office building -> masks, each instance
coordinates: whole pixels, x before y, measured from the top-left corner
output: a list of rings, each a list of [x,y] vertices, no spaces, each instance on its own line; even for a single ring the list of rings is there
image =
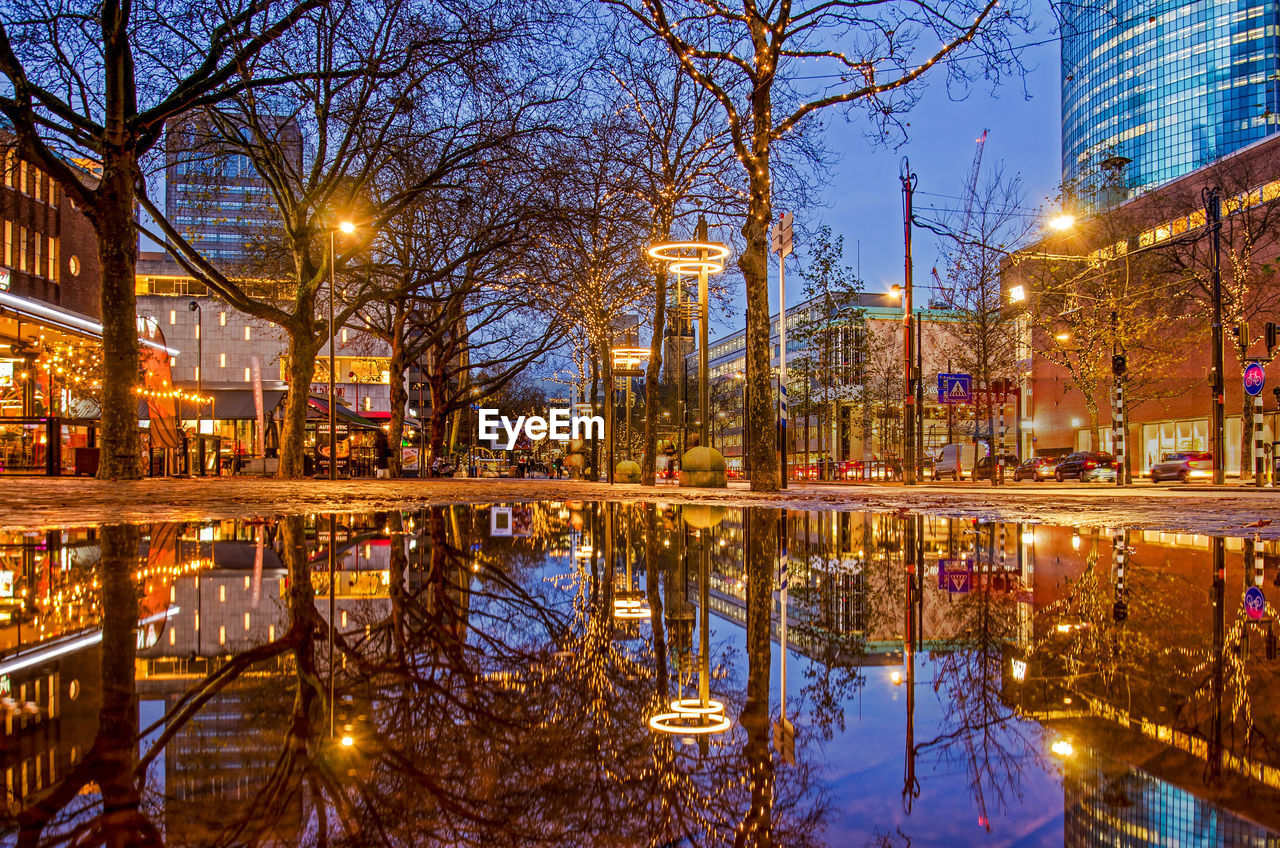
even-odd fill
[[[1063,7],[1062,74],[1062,149],[1064,182],[1088,177],[1093,167],[1123,161],[1127,166],[1123,181],[1128,197],[1168,182],[1268,136],[1280,127],[1280,5],[1249,0],[1209,3],[1170,2],[1139,3],[1134,0],[1110,0],[1104,3],[1069,4]]]

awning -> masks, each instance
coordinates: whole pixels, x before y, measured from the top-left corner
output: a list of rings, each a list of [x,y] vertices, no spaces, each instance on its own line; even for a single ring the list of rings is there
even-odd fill
[[[378,411],[366,411],[362,414],[364,418],[384,425],[389,423],[391,416],[391,412],[386,410],[380,410]],[[416,419],[406,415],[404,418],[404,427],[412,429],[422,429],[422,424]]]
[[[201,389],[204,395],[213,398],[213,405],[201,405],[198,414],[191,403],[180,403],[182,419],[209,418],[216,420],[254,420],[257,416],[253,396],[253,390],[247,386],[243,388],[205,387]],[[264,415],[269,419],[286,392],[282,389],[273,389],[263,388]],[[193,383],[179,381],[174,387],[193,393],[197,390]],[[146,421],[149,417],[146,401],[139,404],[139,418]]]
[[[19,296],[7,291],[0,290],[0,315],[10,315],[20,320],[55,329],[74,336],[96,339],[102,339],[102,326],[100,322],[90,317],[39,301]],[[140,339],[141,344],[161,349],[171,356],[176,356],[180,352],[175,349],[161,346],[145,339]]]
[[[339,403],[335,408],[336,418],[354,426],[362,427],[368,429],[382,429],[382,424],[368,419],[358,414]],[[320,413],[316,415],[307,415],[310,420],[327,420],[329,413],[328,403],[323,399],[312,396],[309,400],[309,404],[314,411]]]

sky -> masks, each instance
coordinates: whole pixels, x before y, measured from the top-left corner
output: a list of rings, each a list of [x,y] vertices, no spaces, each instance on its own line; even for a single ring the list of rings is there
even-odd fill
[[[864,138],[864,123],[837,118],[828,122],[827,145],[839,156],[824,194],[825,208],[792,210],[798,220],[826,224],[845,239],[845,261],[850,265],[859,265],[867,291],[886,291],[903,277],[903,225],[899,174],[901,158],[907,155],[918,180],[915,202],[917,215],[926,217],[929,205],[957,208],[959,200],[929,194],[961,196],[972,163],[976,140],[985,128],[988,133],[981,174],[990,176],[990,165],[1003,160],[1006,175],[1020,174],[1027,192],[1027,210],[1034,211],[1054,195],[1061,178],[1060,57],[1057,41],[1029,48],[1023,58],[1030,71],[1024,83],[1010,79],[994,90],[979,85],[962,101],[949,100],[943,74],[932,77],[915,109],[904,118],[910,122],[906,143],[896,148],[874,146]],[[913,239],[915,285],[930,284],[930,269],[937,263],[937,236],[916,228]],[[716,315],[711,323],[713,339],[741,328],[745,313],[745,298],[740,282],[729,312]],[[796,256],[788,259],[788,304],[803,300],[799,271],[804,263],[804,246],[797,233]],[[771,307],[777,311],[777,258],[771,264]],[[1032,33],[1031,40],[1045,40],[1046,33]]]

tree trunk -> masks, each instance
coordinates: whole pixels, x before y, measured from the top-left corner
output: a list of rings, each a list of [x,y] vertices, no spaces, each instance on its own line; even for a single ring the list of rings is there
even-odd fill
[[[134,190],[138,177],[137,160],[116,150],[104,157],[103,177],[97,192],[101,201],[94,214],[102,281],[101,297],[103,354],[103,369],[99,466],[97,476],[104,480],[135,480],[141,475],[137,388],[141,369],[137,322],[135,265],[137,238],[134,222]]]
[[[135,525],[112,525],[101,528],[102,619],[101,684],[102,702],[97,736],[90,755],[96,762],[103,806],[100,844],[107,846],[161,845],[162,841],[154,826],[140,811],[141,798],[135,772],[138,762],[138,706],[135,662],[139,588],[133,578],[139,551],[140,531]]]
[[[388,428],[388,442],[390,449],[389,467],[390,475],[397,478],[402,475],[402,447],[406,406],[408,401],[408,394],[404,384],[406,367],[406,349],[404,333],[408,311],[403,300],[397,300],[394,306],[395,311],[391,331],[391,355],[389,363],[390,387],[390,416]],[[425,477],[424,457],[419,456],[419,477]]]
[[[741,230],[747,244],[738,262],[745,281],[747,301],[745,356],[750,383],[746,436],[751,468],[750,490],[770,492],[780,490],[776,410],[771,375],[771,316],[769,304],[768,261],[768,226],[771,215],[768,154],[766,149],[747,163],[750,193],[747,219]],[[765,112],[756,112],[762,119],[768,115],[766,94]]]
[[[312,333],[301,331],[297,328],[286,328],[289,336],[287,355],[288,369],[288,389],[283,419],[280,426],[278,479],[294,479],[304,476],[305,439],[305,425],[311,385],[315,371],[316,344]],[[335,446],[329,445],[331,461],[337,460]],[[317,430],[317,445],[321,442]],[[328,403],[333,404],[335,399],[329,398]],[[325,427],[326,440],[329,433]]]
[[[591,365],[592,369],[591,416],[596,414],[596,400],[599,396],[599,385],[600,381],[599,364],[593,356]],[[596,482],[600,481],[599,468],[600,450],[599,439],[591,438],[590,462],[592,474],[591,479]]]
[[[428,379],[431,402],[431,414],[429,420],[429,436],[430,454],[429,459],[432,463],[436,457],[443,456],[449,403],[445,376],[436,369],[428,375]],[[471,401],[469,390],[465,400],[469,407]],[[468,439],[474,438],[474,433],[468,433]],[[426,468],[431,468],[429,463]]]
[[[663,268],[655,271],[655,309],[651,348],[646,376],[645,391],[645,421],[641,484],[647,486],[656,485],[656,459],[659,406],[655,401],[662,368],[662,345],[665,328],[665,310],[667,279],[667,271]]]
[[[747,736],[742,756],[749,767],[750,783],[749,787],[750,803],[738,831],[741,837],[736,844],[763,847],[772,845],[772,807],[774,799],[774,763],[770,748],[771,632],[770,618],[773,601],[775,553],[778,549],[778,531],[786,532],[785,524],[780,523],[772,510],[750,506],[746,511],[745,530],[748,537],[746,604],[746,632],[748,670],[745,702],[739,718]]]

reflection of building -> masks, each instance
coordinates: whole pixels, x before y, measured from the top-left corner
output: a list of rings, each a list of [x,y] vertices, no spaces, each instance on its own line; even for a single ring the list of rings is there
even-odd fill
[[[1124,0],[1108,4],[1070,4],[1063,9],[1062,72],[1062,146],[1064,182],[1079,177],[1083,168],[1106,157],[1122,156],[1130,160],[1134,193],[1169,181],[1274,133],[1280,124],[1280,95],[1275,87],[1280,65],[1280,12],[1274,4],[1250,0],[1204,4],[1166,3],[1150,4]]]
[[[1280,841],[1280,834],[1238,815],[1202,797],[1139,768],[1116,760],[1093,747],[1077,746],[1064,767],[1064,843],[1066,847],[1105,845],[1145,846],[1201,845],[1272,845]]]

